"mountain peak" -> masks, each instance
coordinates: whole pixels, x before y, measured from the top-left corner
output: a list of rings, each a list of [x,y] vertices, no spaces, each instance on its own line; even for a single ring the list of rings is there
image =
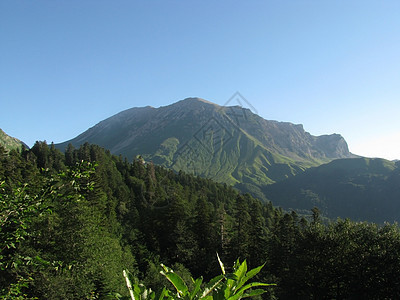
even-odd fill
[[[246,192],[255,190],[254,186],[268,184],[279,181],[303,171],[307,167],[315,166],[339,158],[351,157],[344,139],[339,135],[314,136],[304,131],[303,125],[295,125],[291,123],[266,120],[247,109],[239,109],[239,106],[221,106],[198,97],[191,97],[179,101],[173,104],[156,108],[132,108],[107,119],[73,139],[58,145],[57,148],[64,149],[70,143],[76,147],[86,142],[96,144],[106,148],[115,154],[121,154],[129,158],[141,155],[148,161],[152,161],[156,164],[168,167],[176,171],[180,170],[231,184],[240,184],[239,188]]]
[[[171,105],[182,104],[205,104],[212,105],[216,107],[220,107],[219,105],[207,100],[203,99],[204,98],[194,97],[190,97],[186,98]]]
[[[103,121],[74,139],[63,143],[60,147],[65,146],[70,142],[76,146],[85,142],[95,143],[107,148],[114,153],[123,154],[128,156],[147,153],[151,156],[162,146],[164,141],[170,138],[176,138],[181,146],[192,138],[196,139],[200,131],[205,135],[213,134],[212,144],[219,139],[231,140],[234,136],[245,134],[243,138],[248,139],[265,150],[301,162],[308,161],[312,164],[339,158],[354,157],[349,153],[346,141],[339,134],[319,136],[313,136],[306,132],[302,125],[297,125],[287,122],[268,121],[246,109],[238,112],[228,108],[198,97],[189,97],[175,103],[157,108],[148,106],[132,108],[119,113]],[[225,135],[221,136],[216,135],[217,130],[223,130]],[[142,145],[150,143],[147,148]]]

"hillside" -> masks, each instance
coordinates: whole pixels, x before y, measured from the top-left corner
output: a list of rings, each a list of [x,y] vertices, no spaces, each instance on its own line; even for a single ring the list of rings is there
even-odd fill
[[[294,212],[286,213],[267,202],[263,203],[247,194],[241,194],[230,186],[180,172],[176,173],[139,159],[129,162],[95,145],[86,144],[79,148],[62,153],[45,142],[38,142],[30,149],[10,152],[0,156],[0,299],[130,299],[122,272],[128,270],[134,283],[141,283],[159,294],[164,287],[172,287],[160,273],[162,263],[172,268],[193,291],[193,278],[203,277],[205,283],[221,273],[216,253],[227,268],[226,278],[237,278],[230,275],[232,263],[238,258],[242,261],[246,260],[247,274],[255,274],[251,269],[264,265],[252,280],[257,282],[276,283],[257,299],[396,299],[400,292],[397,282],[400,275],[400,229],[398,225],[361,223],[344,220],[323,224],[317,211],[313,210],[311,218],[303,218]],[[389,175],[394,166],[384,161],[360,161],[352,165],[355,170],[373,170]],[[173,294],[168,299],[177,299],[183,297]],[[343,161],[334,167],[341,170]]]
[[[238,106],[223,107],[199,98],[189,98],[167,106],[156,108],[151,107],[133,108],[117,114],[99,123],[73,139],[55,146],[64,151],[70,143],[76,148],[86,142],[99,145],[110,150],[114,154],[120,154],[130,159],[140,155],[147,161],[176,170],[180,170],[230,184],[264,199],[259,187],[283,180],[299,173],[312,166],[316,166],[334,159],[354,157],[349,151],[345,140],[338,134],[319,136],[313,136],[304,130],[302,125],[266,120],[246,109]]]
[[[29,148],[25,144],[16,138],[12,137],[8,135],[1,129],[0,130],[0,146],[2,146],[8,151],[15,149],[16,150],[20,150],[23,145],[25,148]]]
[[[326,217],[333,218],[340,217],[354,220],[367,221],[382,223],[386,221],[391,222],[400,220],[400,172],[399,163],[381,159],[357,158],[359,159],[342,159],[311,169],[297,176],[264,188],[265,194],[273,203],[286,209],[292,209],[305,212],[309,211],[312,207],[317,206]]]

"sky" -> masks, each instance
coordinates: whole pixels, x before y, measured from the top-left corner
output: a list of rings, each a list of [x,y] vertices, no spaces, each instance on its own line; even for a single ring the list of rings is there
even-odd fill
[[[253,110],[265,119],[303,124],[305,130],[314,135],[340,133],[346,140],[352,153],[364,156],[400,160],[400,1],[305,0],[279,1],[175,0],[143,1],[123,0],[47,1],[1,0],[0,8],[0,129],[32,146],[37,140],[57,143],[69,140],[106,118],[131,107],[151,106],[156,107],[168,105],[188,97],[199,97],[223,106],[237,91],[243,96]]]

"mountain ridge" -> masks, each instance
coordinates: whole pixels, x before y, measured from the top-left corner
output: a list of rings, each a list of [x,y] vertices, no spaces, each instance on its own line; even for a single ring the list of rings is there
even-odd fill
[[[144,125],[140,123],[146,120],[151,119],[145,127],[141,128],[142,132],[129,131],[126,136],[134,138],[138,135],[157,129],[165,124],[165,121],[170,122],[183,117],[187,117],[188,113],[196,111],[195,116],[199,116],[201,112],[207,110],[208,115],[199,120],[200,126],[208,121],[213,115],[212,110],[205,108],[216,108],[217,112],[224,113],[232,121],[231,124],[252,133],[258,129],[258,137],[261,137],[261,141],[264,146],[268,144],[270,136],[263,136],[264,133],[279,128],[281,136],[276,136],[280,139],[269,145],[269,148],[282,148],[274,150],[286,150],[279,153],[289,154],[288,148],[290,143],[284,136],[289,131],[294,131],[297,135],[302,134],[308,137],[310,145],[313,141],[318,148],[324,147],[327,149],[318,149],[321,155],[329,159],[348,157],[356,157],[348,151],[347,144],[344,139],[340,134],[332,134],[328,135],[314,136],[304,130],[303,125],[264,119],[258,115],[254,114],[248,109],[237,106],[221,106],[201,98],[192,97],[184,99],[169,105],[156,108],[150,106],[142,107],[134,107],[123,111],[103,120],[76,137],[68,141],[58,144],[58,147],[62,147],[71,142],[74,146],[84,142],[91,138],[91,134],[96,129],[105,129],[110,126],[120,126],[123,130],[127,129],[125,124],[132,122],[132,118],[137,118],[135,125]],[[247,118],[247,116],[259,118],[255,121],[262,124],[263,128],[257,128],[249,126],[249,122],[243,122],[243,118]],[[333,153],[332,147],[326,148],[326,143],[331,143],[335,147],[336,142],[341,144],[337,153]],[[112,153],[120,151],[122,147],[114,147],[110,149]],[[323,150],[328,150],[332,150],[324,155]],[[298,136],[294,135],[297,140],[299,142]],[[190,122],[189,125],[196,125]],[[190,130],[193,134],[195,130]],[[154,127],[158,123],[158,127]],[[309,153],[311,157],[313,153]]]
[[[221,106],[203,99],[194,97],[184,99],[169,105],[156,108],[150,106],[129,108],[98,123],[73,139],[55,146],[64,151],[70,143],[76,148],[84,143],[97,144],[109,150],[114,154],[120,154],[130,159],[140,155],[146,160],[178,171],[180,170],[237,186],[246,192],[250,192],[262,198],[260,186],[273,183],[302,172],[309,167],[319,165],[338,158],[355,157],[349,151],[346,142],[342,136],[337,134],[320,136],[314,136],[304,130],[303,125],[267,120],[240,106]]]

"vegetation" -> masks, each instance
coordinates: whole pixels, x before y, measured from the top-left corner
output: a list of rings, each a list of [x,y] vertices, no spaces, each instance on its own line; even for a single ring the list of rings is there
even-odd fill
[[[215,277],[222,279],[209,295],[214,297],[222,290],[230,290],[230,280],[241,281],[242,287],[253,287],[242,292],[242,298],[248,293],[259,299],[391,299],[400,297],[400,286],[397,280],[400,276],[400,230],[396,223],[381,225],[340,220],[324,223],[317,209],[313,209],[308,217],[301,217],[294,212],[287,213],[269,203],[262,203],[248,194],[242,194],[227,185],[158,167],[139,158],[130,162],[94,145],[84,144],[78,149],[69,146],[64,154],[43,142],[38,142],[29,150],[7,152],[0,146],[0,299],[109,299],[117,296],[130,297],[121,271],[125,270],[130,274],[132,284],[143,292],[153,290],[156,297],[166,290],[172,298],[199,295]],[[241,261],[219,274],[221,265],[215,257],[216,253],[220,253],[221,261],[230,266],[239,257]],[[276,283],[276,286],[256,287],[255,282]],[[239,294],[240,288],[232,292],[231,296]],[[161,262],[170,267],[159,268]],[[177,281],[186,283],[178,286]]]
[[[201,277],[195,280],[190,277],[193,288],[190,290],[184,280],[170,268],[163,265],[161,265],[163,269],[160,273],[166,277],[176,290],[174,291],[164,288],[158,295],[150,289],[141,284],[132,284],[127,272],[124,270],[123,274],[126,279],[128,289],[132,300],[143,299],[176,299],[195,300],[199,299],[208,300],[222,300],[226,299],[231,300],[253,297],[263,294],[266,290],[262,288],[275,285],[257,282],[247,283],[250,279],[257,275],[263,266],[258,267],[247,272],[247,264],[244,260],[241,264],[238,259],[233,268],[233,273],[226,274],[224,266],[219,257],[218,258],[222,273],[212,279],[207,283],[203,283],[203,278]]]

